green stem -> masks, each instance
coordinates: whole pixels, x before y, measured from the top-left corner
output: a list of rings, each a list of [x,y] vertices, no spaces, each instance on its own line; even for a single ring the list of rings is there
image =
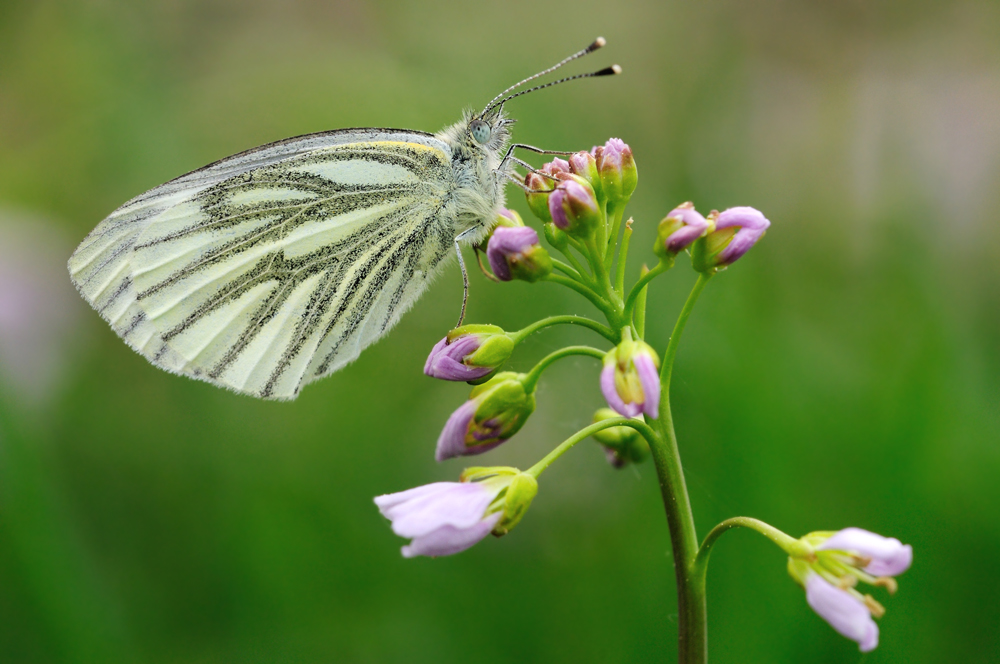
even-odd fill
[[[612,209],[613,218],[611,230],[607,244],[604,249],[605,250],[604,259],[606,269],[610,270],[614,259],[615,249],[617,245],[617,239],[621,223],[624,213],[625,206],[618,206]]]
[[[548,355],[538,362],[532,370],[527,375],[523,381],[524,388],[526,392],[533,392],[538,380],[545,369],[557,360],[568,356],[581,355],[594,357],[601,361],[607,353],[599,349],[587,346],[569,346],[560,349]]]
[[[634,322],[637,334],[640,339],[644,338],[645,326],[645,318],[646,304],[648,289],[648,283],[643,285],[638,295],[634,301]],[[644,276],[650,271],[644,264],[641,276]]]
[[[535,322],[518,331],[507,333],[515,344],[519,344],[526,338],[536,332],[548,327],[563,324],[577,325],[588,328],[596,332],[612,343],[617,344],[620,340],[612,329],[602,324],[585,317],[570,315],[562,315],[558,316],[552,316]]]
[[[568,247],[564,249],[559,249],[560,252],[577,271],[580,276],[580,281],[586,284],[592,288],[595,284],[593,277],[588,273],[581,262],[576,257]]]
[[[707,570],[708,561],[712,547],[722,534],[732,529],[741,527],[751,529],[768,538],[789,555],[800,557],[809,557],[812,553],[811,547],[764,522],[750,517],[733,517],[722,522],[713,528],[705,538],[697,554],[694,564],[694,571],[704,576]]]
[[[554,268],[571,278],[582,283],[587,283],[582,276],[579,271],[557,259],[551,258]]]
[[[607,419],[584,428],[572,435],[554,449],[537,463],[525,471],[536,478],[553,462],[577,443],[595,433],[605,429],[617,426],[627,426],[637,430],[652,443],[652,439],[656,438],[656,432],[642,421],[621,417]]]
[[[625,301],[624,309],[626,320],[631,320],[638,299],[651,280],[673,267],[674,261],[669,261],[662,261],[653,268],[641,276],[640,278],[631,289]]]
[[[624,298],[624,283],[630,237],[632,236],[631,219],[626,224],[622,237],[616,268],[616,272],[615,289],[619,296]]]
[[[614,313],[609,304],[597,293],[587,286],[565,276],[553,273],[549,275],[543,280],[560,284],[577,292],[589,300],[603,313],[610,319],[614,319]]]
[[[657,425],[660,435],[650,445],[660,483],[671,538],[678,595],[678,643],[680,664],[705,664],[707,660],[707,609],[705,597],[705,578],[693,570],[698,550],[697,535],[680,457],[670,404],[670,387],[674,361],[681,336],[695,304],[711,275],[702,273],[692,290],[677,320],[666,351],[661,372],[661,393]]]

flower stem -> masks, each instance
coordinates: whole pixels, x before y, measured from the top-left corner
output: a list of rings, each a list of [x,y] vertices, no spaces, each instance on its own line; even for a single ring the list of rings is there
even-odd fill
[[[570,346],[559,349],[548,355],[538,362],[522,381],[526,392],[533,392],[539,378],[546,368],[556,361],[562,358],[575,355],[591,356],[602,361],[607,352],[599,349],[586,346]]]
[[[624,283],[629,243],[632,233],[632,218],[626,224],[622,236],[621,244],[617,261],[616,270],[615,289],[620,297],[624,297]]]
[[[709,557],[712,547],[722,534],[729,530],[741,527],[754,530],[769,539],[791,556],[807,558],[813,553],[811,547],[798,539],[794,538],[766,523],[750,517],[733,517],[720,523],[711,530],[702,543],[694,563],[694,570],[704,576],[706,572]]]
[[[642,287],[634,301],[634,323],[637,334],[640,339],[644,338],[645,326],[645,318],[646,302],[648,290],[648,283],[642,286]],[[646,265],[643,265],[640,277],[644,276],[650,271]]]
[[[639,297],[652,279],[673,267],[673,260],[668,261],[662,261],[652,269],[643,274],[630,291],[625,301],[624,308],[625,315],[627,320],[631,320],[633,312],[636,306]]]
[[[620,341],[612,329],[596,321],[584,317],[572,315],[559,315],[545,318],[535,322],[519,330],[508,334],[515,344],[519,344],[530,335],[545,328],[562,324],[578,325],[595,331],[609,341],[616,344]]]
[[[661,401],[659,410],[661,417],[656,423],[660,435],[649,442],[660,483],[671,539],[678,596],[678,643],[680,664],[705,664],[707,660],[707,610],[705,598],[705,577],[696,573],[694,567],[698,551],[698,540],[680,458],[670,405],[670,388],[673,366],[680,339],[687,321],[699,296],[706,286],[711,274],[701,274],[679,315],[665,353],[661,374]]]
[[[563,275],[553,273],[545,277],[545,281],[560,284],[577,292],[589,300],[603,313],[610,319],[614,319],[614,314],[612,309],[608,303],[597,293],[589,287]]]
[[[554,258],[552,258],[553,267],[574,280],[586,283],[580,272],[567,264]]]
[[[577,443],[593,434],[602,430],[616,426],[627,426],[637,430],[652,444],[652,439],[656,437],[655,431],[642,421],[621,417],[607,419],[584,428],[572,435],[560,444],[533,466],[524,471],[536,478],[553,462]]]

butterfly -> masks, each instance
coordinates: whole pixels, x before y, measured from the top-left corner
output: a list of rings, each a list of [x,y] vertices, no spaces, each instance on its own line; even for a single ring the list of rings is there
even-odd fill
[[[549,152],[521,144],[510,145],[510,119],[503,113],[503,104],[517,96],[574,79],[620,73],[618,65],[595,72],[573,76],[510,94],[514,89],[604,45],[600,37],[588,47],[505,90],[478,113],[466,112],[459,122],[435,134],[411,130],[373,128],[336,130],[286,139],[233,155],[149,190],[116,209],[85,238],[67,263],[76,288],[128,345],[162,369],[263,399],[293,400],[304,385],[339,370],[386,333],[418,298],[455,248],[469,289],[458,241],[476,244],[487,235],[503,205],[507,178],[525,186],[512,172],[513,163],[530,166],[512,155],[515,148]]]

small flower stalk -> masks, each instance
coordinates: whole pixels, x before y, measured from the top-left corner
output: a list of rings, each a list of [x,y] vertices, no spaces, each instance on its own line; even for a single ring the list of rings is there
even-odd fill
[[[805,588],[808,604],[840,634],[857,642],[862,652],[872,651],[879,644],[879,629],[874,620],[884,615],[885,608],[869,594],[862,594],[857,588],[859,583],[884,588],[893,595],[898,587],[894,577],[906,571],[912,563],[912,548],[893,538],[887,538],[859,528],[847,528],[837,532],[825,531],[811,533],[798,540],[812,553],[791,555],[788,561],[788,570],[793,579]]]
[[[520,430],[535,408],[534,394],[525,387],[523,375],[504,371],[471,391],[469,399],[453,413],[446,423],[439,437],[435,457],[438,462],[459,456],[477,455],[490,450],[505,442]]]
[[[643,414],[657,419],[660,396],[659,358],[654,350],[645,342],[626,339],[618,346],[607,353],[604,358],[600,381],[601,390],[610,407],[622,416],[633,417]]]
[[[482,379],[492,373],[510,357],[514,349],[514,342],[506,334],[502,328],[490,325],[466,325],[453,330],[436,344],[425,362],[424,373],[431,377],[451,381],[470,381]]]

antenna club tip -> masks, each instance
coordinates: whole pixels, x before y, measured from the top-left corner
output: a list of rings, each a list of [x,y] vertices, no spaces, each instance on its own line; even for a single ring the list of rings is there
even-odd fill
[[[611,71],[614,75],[617,75],[622,73],[622,69],[620,65],[615,64],[610,67]]]
[[[605,46],[607,42],[604,37],[598,36],[593,42],[590,47],[590,51],[596,50]]]

